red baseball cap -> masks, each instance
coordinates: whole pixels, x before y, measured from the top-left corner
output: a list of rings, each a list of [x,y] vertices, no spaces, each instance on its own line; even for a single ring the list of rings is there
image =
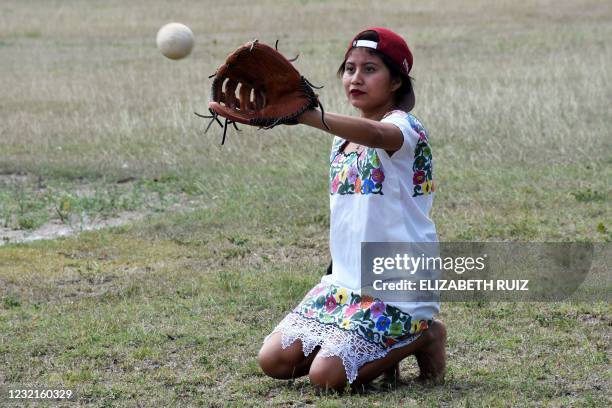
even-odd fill
[[[386,28],[378,27],[369,27],[361,31],[353,37],[345,54],[344,59],[345,61],[351,49],[358,47],[364,47],[374,49],[387,56],[396,66],[406,79],[409,79],[409,73],[413,65],[413,56],[405,40],[400,36],[394,32]],[[403,96],[401,106],[404,110],[409,111],[415,106],[415,97],[413,91]],[[378,37],[378,41],[364,40],[356,40],[360,35],[367,31],[375,31]]]
[[[394,32],[388,29],[380,27],[370,27],[359,32],[351,41],[345,56],[345,60],[351,48],[360,47],[365,47],[375,49],[389,57],[395,63],[402,73],[408,76],[413,64],[413,56],[407,44],[403,38]],[[375,31],[378,35],[378,41],[356,40],[364,31]]]

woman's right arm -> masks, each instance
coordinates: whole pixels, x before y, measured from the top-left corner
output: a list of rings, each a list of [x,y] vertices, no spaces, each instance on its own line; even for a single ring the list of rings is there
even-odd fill
[[[369,119],[327,112],[324,116],[329,129],[326,128],[322,121],[320,110],[311,109],[306,111],[298,118],[298,122],[327,132],[360,145],[377,148],[381,148],[391,152],[398,150],[402,146],[404,138],[401,130],[396,126],[392,124]]]

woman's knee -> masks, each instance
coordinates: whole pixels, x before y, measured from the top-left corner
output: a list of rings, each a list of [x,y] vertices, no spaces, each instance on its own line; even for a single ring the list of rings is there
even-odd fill
[[[266,375],[279,379],[286,379],[293,378],[296,374],[296,370],[301,362],[305,359],[302,352],[301,343],[297,344],[295,343],[284,350],[281,345],[280,334],[276,333],[267,341],[264,344],[260,350],[257,357],[259,365]]]
[[[339,357],[318,357],[314,359],[309,371],[309,378],[312,384],[324,390],[330,390],[343,391],[346,387],[347,383],[347,379],[344,367],[342,361]]]
[[[286,364],[284,364],[281,358],[276,354],[269,350],[264,347],[262,347],[259,352],[257,357],[258,363],[263,372],[267,375],[274,378],[282,379],[286,378],[287,370]]]

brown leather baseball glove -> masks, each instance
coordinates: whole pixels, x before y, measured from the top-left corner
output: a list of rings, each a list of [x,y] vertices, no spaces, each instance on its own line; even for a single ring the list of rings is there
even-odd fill
[[[236,122],[268,129],[280,124],[296,124],[298,116],[307,110],[320,107],[323,115],[323,108],[313,90],[314,86],[298,72],[288,60],[274,48],[255,40],[245,44],[232,52],[214,74],[209,109],[211,116],[196,115],[211,119],[208,129],[215,120],[224,128],[223,145],[228,125],[232,124],[237,129]],[[219,121],[218,116],[225,118],[224,125]]]

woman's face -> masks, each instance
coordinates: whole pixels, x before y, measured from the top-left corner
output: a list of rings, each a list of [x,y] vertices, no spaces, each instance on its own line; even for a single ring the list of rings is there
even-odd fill
[[[345,64],[345,69],[342,78],[343,84],[347,97],[352,105],[361,111],[364,117],[371,117],[378,114],[382,115],[393,107],[394,92],[401,86],[401,80],[396,78],[392,78],[389,70],[379,56],[369,53],[368,48],[358,47],[351,50],[348,55]]]

